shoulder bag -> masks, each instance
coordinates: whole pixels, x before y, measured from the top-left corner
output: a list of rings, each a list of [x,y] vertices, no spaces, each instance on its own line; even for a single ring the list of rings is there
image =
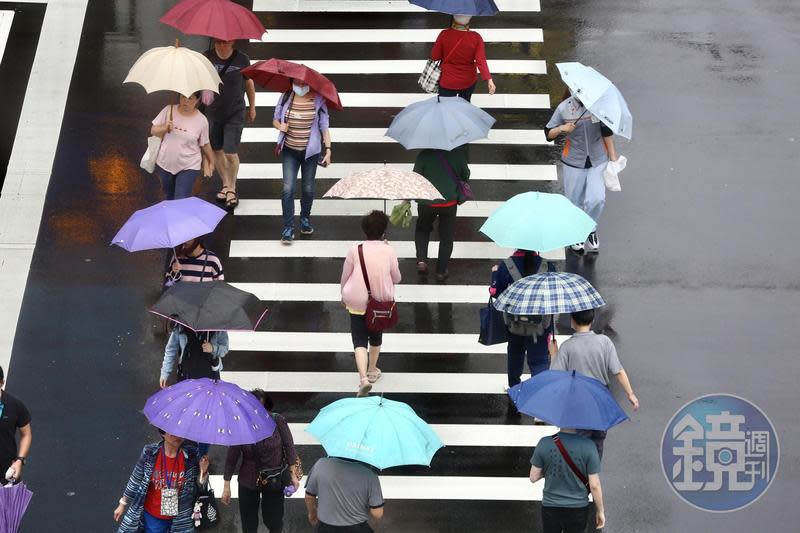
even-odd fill
[[[281,466],[277,468],[261,468],[258,454],[257,443],[252,445],[257,467],[256,489],[264,489],[273,492],[282,492],[284,488],[292,484],[292,477],[287,460],[282,440],[279,433],[277,435],[280,442],[283,457]],[[270,414],[277,423],[277,413]],[[275,432],[279,432],[276,426]]]
[[[437,151],[436,154],[449,176],[456,186],[457,190],[457,203],[460,205],[474,198],[473,191],[468,183],[457,176],[454,170],[441,151]]]
[[[140,161],[140,167],[149,173],[153,173],[155,168],[162,141],[166,133],[159,136],[157,135],[148,136],[147,142],[148,146]],[[172,121],[173,111],[173,106],[169,105],[169,121]]]
[[[578,468],[570,456],[557,434],[552,436],[553,441],[559,450],[563,458],[573,473],[581,482],[589,493],[591,492],[588,479]]]
[[[466,36],[463,36],[457,43],[447,56],[441,61],[430,59],[429,58],[418,80],[418,83],[425,92],[432,93],[439,93],[439,84],[441,76],[441,67],[452,55]]]
[[[368,331],[375,332],[379,332],[390,328],[397,324],[399,318],[396,306],[396,302],[393,300],[382,302],[378,301],[372,297],[371,290],[363,254],[363,244],[359,244],[358,249],[359,259],[362,273],[368,294],[368,300],[365,315],[366,324]]]

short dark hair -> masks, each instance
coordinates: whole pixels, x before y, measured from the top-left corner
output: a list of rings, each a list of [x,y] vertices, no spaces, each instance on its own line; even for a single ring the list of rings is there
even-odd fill
[[[594,309],[589,309],[587,310],[579,311],[571,313],[571,316],[577,325],[583,325],[581,326],[591,325],[594,319],[595,314]]]
[[[202,91],[200,90],[193,92],[192,95],[192,96],[196,97],[198,100],[201,99],[202,95]]]
[[[255,388],[251,392],[261,403],[267,411],[273,411],[274,403],[270,395],[260,388]]]
[[[361,225],[362,229],[368,240],[377,240],[384,236],[389,222],[389,218],[383,211],[373,210],[362,218]]]
[[[4,371],[2,366],[0,366],[0,382],[3,382],[4,380]]]

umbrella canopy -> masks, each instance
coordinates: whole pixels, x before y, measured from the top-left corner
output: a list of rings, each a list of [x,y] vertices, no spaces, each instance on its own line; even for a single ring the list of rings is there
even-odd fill
[[[163,90],[175,91],[187,97],[200,90],[208,90],[219,93],[219,86],[222,82],[213,64],[203,55],[183,47],[171,46],[154,48],[146,52],[134,63],[123,83],[137,83],[143,86],[148,93]]]
[[[510,388],[508,394],[519,411],[562,428],[594,430],[605,431],[629,418],[611,394],[608,388],[599,381],[574,371],[562,371],[548,370],[538,374],[527,380]]]
[[[450,150],[473,141],[487,137],[490,129],[495,122],[493,117],[481,109],[459,97],[436,97],[411,104],[405,108],[395,117],[386,133],[387,136],[396,140],[408,150],[430,148],[435,149]]]
[[[411,4],[419,6],[431,11],[435,11],[453,15],[492,16],[498,13],[499,9],[493,0],[409,0]]]
[[[147,208],[135,212],[118,232],[111,242],[131,252],[159,248],[171,248],[197,237],[211,233],[222,218],[226,215],[226,211],[210,203],[195,197],[176,200],[166,200]]]
[[[493,212],[480,229],[484,233],[500,246],[533,251],[549,251],[583,241],[596,227],[595,221],[563,195],[537,192],[526,192],[512,197]]]
[[[195,331],[254,331],[268,311],[267,307],[253,294],[236,288],[222,280],[196,283],[177,283],[167,289],[149,311],[177,322]]]
[[[272,59],[259,61],[240,71],[243,75],[251,79],[258,85],[270,90],[284,93],[292,90],[292,80],[298,80],[309,86],[315,92],[323,96],[327,102],[328,106],[338,110],[343,109],[336,87],[328,78],[310,67],[289,61],[274,58]]]
[[[323,408],[311,423],[306,430],[317,438],[324,448],[328,455],[358,460],[372,465],[380,469],[403,465],[429,465],[434,453],[444,445],[433,430],[405,403],[389,400],[379,396],[371,396],[360,398],[347,398],[336,401]]]
[[[162,17],[160,21],[176,28],[187,35],[203,35],[227,41],[241,39],[261,39],[266,30],[256,15],[248,9],[229,0],[183,0],[177,4]]]
[[[5,533],[13,533],[18,531],[23,517],[32,498],[33,493],[23,483],[12,485],[8,485],[0,488],[0,532]]]
[[[632,124],[633,120],[624,97],[611,81],[594,69],[577,62],[556,63],[563,80],[570,89],[573,95],[577,97],[590,112],[608,126],[613,132],[630,140],[632,135]]]
[[[563,313],[569,313],[598,308],[606,304],[604,300],[589,282],[577,274],[561,272],[545,272],[525,277],[511,284],[495,301],[495,309],[514,315],[549,315]]]
[[[152,425],[168,433],[198,442],[228,446],[256,443],[272,435],[276,427],[274,420],[255,396],[234,384],[219,380],[204,378],[181,381],[156,393],[147,399],[144,409],[144,414]]]
[[[323,195],[327,197],[352,198],[368,198],[394,200],[434,200],[442,198],[441,194],[432,183],[420,174],[410,171],[401,170],[384,165],[376,168],[352,173],[339,181]]]

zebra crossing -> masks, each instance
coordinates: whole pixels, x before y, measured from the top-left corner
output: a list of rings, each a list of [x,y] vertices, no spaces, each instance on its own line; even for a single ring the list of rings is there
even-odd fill
[[[403,24],[404,17],[437,17],[403,0],[254,0],[253,9],[266,23],[265,44],[291,44],[297,57],[286,57],[327,74],[343,89],[340,94],[345,110],[331,115],[334,165],[318,169],[316,198],[311,215],[318,230],[312,238],[301,236],[289,247],[265,229],[254,239],[253,219],[279,221],[281,167],[271,155],[277,132],[266,125],[279,94],[261,91],[257,95],[259,122],[244,129],[242,141],[249,145],[239,172],[241,201],[235,213],[233,236],[225,266],[227,280],[273,305],[291,305],[301,314],[288,330],[267,326],[268,331],[231,333],[223,378],[246,388],[261,387],[276,395],[277,410],[286,416],[307,469],[324,451],[305,430],[310,405],[355,394],[357,380],[349,331],[334,326],[322,315],[346,312],[337,309],[341,261],[357,235],[359,217],[373,209],[392,209],[396,201],[321,199],[337,178],[384,163],[411,170],[413,154],[399,158],[386,146],[395,141],[383,136],[389,123],[379,125],[378,109],[392,108],[392,112],[431,96],[410,88],[427,60],[413,48],[389,59],[361,59],[361,51],[387,44],[424,43],[428,48],[440,30]],[[395,295],[401,307],[401,325],[385,334],[381,360],[389,368],[373,389],[374,394],[399,395],[421,414],[434,413],[431,423],[447,447],[435,457],[430,470],[409,470],[380,477],[386,500],[483,501],[529,502],[542,500],[542,483],[532,485],[527,477],[527,459],[539,438],[555,433],[556,428],[505,417],[506,345],[484,346],[477,343],[478,309],[487,302],[488,268],[511,252],[492,243],[476,231],[472,219],[485,218],[512,194],[551,186],[557,179],[540,123],[534,127],[499,124],[471,155],[472,179],[485,183],[483,198],[460,205],[451,271],[481,263],[485,266],[469,274],[470,284],[437,284],[431,280],[405,277]],[[499,0],[498,27],[482,29],[478,18],[475,25],[487,43],[541,43],[545,37],[537,22],[538,0]],[[550,109],[549,95],[534,91],[475,95],[472,102],[494,114]],[[532,52],[524,59],[489,56],[491,72],[513,79],[547,75],[547,63]],[[451,305],[460,325],[445,331],[432,322],[429,333],[417,333],[411,317],[433,305]],[[411,231],[392,228],[391,242],[403,267],[414,263],[415,251]],[[498,451],[498,463],[476,475],[469,466],[470,450]],[[366,18],[392,12],[398,21],[393,29],[366,29]],[[326,44],[356,45],[350,58],[319,53]],[[308,26],[283,28],[280,21],[297,13],[310,14]],[[270,46],[251,46],[251,61],[269,59]],[[320,13],[337,13],[336,29],[319,27]],[[486,417],[458,409],[482,403],[492,412]],[[564,260],[563,249],[547,254],[549,260]],[[308,280],[309,263],[322,266],[313,278]],[[437,257],[438,242],[430,242],[429,257]],[[382,81],[388,76],[404,80],[400,86]],[[222,476],[215,475],[211,483],[221,492]],[[508,150],[529,155],[507,158]],[[454,406],[454,413],[443,412],[441,405]],[[349,113],[347,126],[336,125]],[[358,27],[347,28],[342,16]],[[303,499],[302,489],[291,500]]]

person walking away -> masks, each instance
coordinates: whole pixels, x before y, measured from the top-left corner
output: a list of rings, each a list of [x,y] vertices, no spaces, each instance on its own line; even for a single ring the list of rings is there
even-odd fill
[[[208,281],[224,281],[224,273],[220,259],[215,253],[205,248],[202,239],[196,238],[181,244],[177,253],[172,259],[165,275],[168,285],[180,281],[197,282]]]
[[[261,389],[251,391],[259,400],[276,422],[276,430],[272,435],[255,444],[232,446],[228,448],[224,472],[224,485],[221,501],[228,506],[231,500],[231,480],[241,457],[241,463],[238,474],[238,499],[243,533],[257,533],[259,520],[258,511],[261,506],[262,521],[270,533],[279,533],[283,531],[284,499],[283,486],[276,490],[259,486],[259,480],[266,480],[268,475],[287,469],[291,471],[292,484],[296,490],[299,486],[301,473],[292,435],[286,419],[281,415],[273,412],[273,399]]]
[[[548,140],[553,140],[562,135],[567,137],[562,152],[560,166],[565,194],[576,206],[584,210],[597,223],[604,209],[606,192],[603,175],[608,160],[616,161],[618,156],[613,138],[613,132],[589,112],[577,97],[572,95],[567,88],[561,103],[557,107],[545,128],[545,135]],[[585,242],[577,243],[571,246],[572,251],[579,254],[599,252],[599,241],[596,230],[590,233]]]
[[[180,324],[175,324],[166,345],[160,375],[159,384],[162,389],[166,387],[169,378],[177,364],[177,380],[206,378],[219,379],[219,374],[223,367],[222,360],[229,350],[229,341],[227,332],[223,331],[205,332],[196,332]]]
[[[23,471],[30,451],[32,440],[31,416],[26,406],[18,399],[5,390],[5,377],[3,369],[0,365],[0,485],[13,484],[19,483],[22,479]],[[19,433],[19,443],[17,443],[17,433]]]
[[[441,71],[439,96],[459,96],[469,102],[476,86],[478,77],[476,69],[480,72],[481,78],[487,82],[489,94],[493,95],[497,91],[488,67],[485,52],[485,44],[479,33],[470,30],[469,25],[472,16],[462,15],[454,15],[450,27],[440,32],[432,48],[431,59],[435,61],[441,61],[440,65]]]
[[[371,288],[372,297],[379,301],[389,301],[394,299],[395,287],[401,280],[398,261],[395,251],[384,239],[388,223],[388,216],[380,211],[373,211],[362,218],[361,226],[367,240],[363,244],[353,245],[348,252],[344,264],[340,281],[342,301],[350,316],[351,335],[354,348],[356,364],[360,378],[358,392],[358,397],[367,395],[376,381],[381,377],[381,370],[376,367],[382,344],[382,332],[368,332],[365,315],[368,299],[368,293],[362,271],[360,255],[363,256],[364,265]]]
[[[575,433],[575,429],[561,429],[556,435],[542,437],[536,446],[531,461],[530,479],[533,484],[545,478],[541,510],[543,533],[585,533],[590,507],[588,496],[590,492],[595,505],[595,528],[602,529],[605,525],[604,505],[600,477],[600,461],[597,451],[590,440]]]
[[[114,512],[114,521],[121,522],[117,533],[194,533],[195,529],[192,515],[197,488],[205,486],[208,480],[208,456],[200,457],[195,446],[184,442],[183,438],[159,431],[162,435],[163,441],[145,445],[130,477],[118,506]]]
[[[311,235],[314,231],[310,218],[314,195],[315,176],[318,165],[325,167],[331,165],[331,140],[329,128],[329,113],[325,99],[299,80],[292,80],[292,91],[282,94],[275,108],[272,125],[279,131],[276,149],[281,158],[283,177],[282,204],[283,228],[280,241],[285,244],[291,244],[294,239],[294,195],[298,172],[301,174],[300,217],[300,233],[306,235]]]
[[[192,192],[195,181],[202,169],[204,176],[211,177],[215,167],[215,156],[209,143],[209,126],[207,118],[196,108],[201,95],[199,91],[188,97],[179,95],[179,104],[166,106],[152,121],[151,135],[163,137],[156,161],[155,173],[160,179],[166,200],[180,199],[192,196]]]
[[[612,375],[616,378],[624,390],[634,410],[639,410],[639,401],[632,388],[626,372],[620,362],[613,342],[605,335],[595,333],[590,329],[594,318],[594,309],[571,313],[571,322],[575,333],[560,346],[550,365],[550,370],[576,371],[595,379],[608,386]],[[595,443],[600,459],[603,455],[603,446],[606,435],[606,431],[590,430],[578,430],[579,434],[588,437]]]
[[[318,460],[309,473],[305,491],[305,501],[310,525],[317,527],[317,533],[369,533],[373,531],[368,520],[379,521],[383,518],[384,504],[380,481],[375,473],[366,465],[357,461],[334,457],[323,457]]]
[[[215,67],[222,81],[219,93],[206,108],[206,115],[209,121],[211,145],[217,156],[217,167],[223,184],[216,196],[218,202],[224,202],[228,208],[234,209],[239,203],[236,186],[240,162],[238,154],[238,150],[245,122],[245,115],[248,122],[252,124],[256,119],[255,88],[253,81],[245,78],[240,71],[251,64],[248,56],[234,47],[235,41],[214,40],[213,47],[204,53]],[[244,96],[246,92],[248,106],[245,112]]]
[[[462,146],[450,151],[427,149],[420,152],[415,162],[413,171],[422,175],[434,185],[442,196],[443,200],[434,202],[418,200],[418,215],[415,231],[415,243],[418,275],[428,275],[428,247],[434,222],[438,219],[439,247],[436,268],[436,279],[443,282],[449,275],[448,265],[453,249],[455,222],[459,200],[459,189],[457,180],[468,181],[470,176],[465,147]]]

